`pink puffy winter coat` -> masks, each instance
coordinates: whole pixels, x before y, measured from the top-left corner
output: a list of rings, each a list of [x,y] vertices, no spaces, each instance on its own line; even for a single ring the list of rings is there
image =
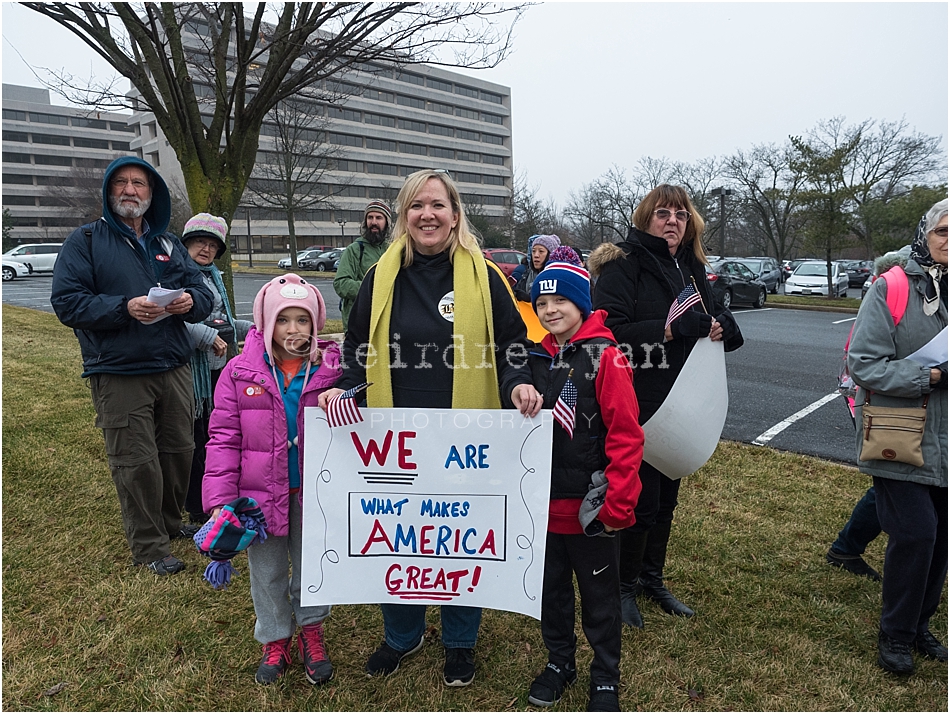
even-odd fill
[[[208,512],[241,496],[253,498],[260,504],[267,521],[269,535],[286,536],[289,532],[288,432],[285,411],[280,395],[281,389],[264,357],[263,338],[256,328],[251,328],[245,343],[244,351],[225,366],[215,389],[213,410],[211,414],[205,473],[202,492],[204,509]],[[303,423],[304,407],[317,406],[319,393],[333,386],[341,374],[339,347],[334,342],[318,340],[318,345],[323,351],[323,361],[318,371],[311,373],[301,395],[297,417],[300,471],[303,475],[304,432]]]

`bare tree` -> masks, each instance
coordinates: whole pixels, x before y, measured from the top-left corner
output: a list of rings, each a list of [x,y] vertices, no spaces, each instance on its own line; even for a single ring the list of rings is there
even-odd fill
[[[330,207],[332,195],[327,185],[321,182],[326,172],[332,169],[341,152],[329,140],[328,132],[329,120],[325,115],[314,114],[312,102],[297,97],[281,101],[269,114],[269,121],[263,125],[263,134],[273,136],[273,152],[266,152],[267,160],[257,162],[255,173],[248,181],[247,190],[250,204],[257,207],[273,208],[282,212],[287,220],[292,268],[297,269],[297,245],[296,222],[297,214],[321,206]],[[348,184],[334,183],[335,191],[340,192]]]
[[[546,202],[538,197],[538,185],[529,186],[527,177],[522,171],[514,171],[512,201],[509,208],[508,223],[508,233],[512,236],[513,248],[521,250],[525,247],[530,236],[537,234],[553,234],[562,224],[555,203],[550,199]]]

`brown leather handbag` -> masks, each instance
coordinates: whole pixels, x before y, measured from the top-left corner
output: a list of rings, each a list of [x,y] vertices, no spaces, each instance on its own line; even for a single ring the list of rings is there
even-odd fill
[[[861,461],[876,460],[896,461],[920,467],[924,465],[921,446],[926,420],[926,411],[930,394],[925,395],[922,407],[902,408],[875,406],[870,405],[870,392],[866,392],[866,397],[862,409],[862,426],[864,435],[860,457]]]

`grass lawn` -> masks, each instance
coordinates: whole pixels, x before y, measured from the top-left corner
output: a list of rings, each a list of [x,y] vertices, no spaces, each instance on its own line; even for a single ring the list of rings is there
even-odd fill
[[[189,565],[185,574],[162,578],[131,566],[115,494],[86,385],[81,381],[78,346],[71,332],[46,313],[3,306],[3,705],[5,710],[209,710],[528,711],[527,687],[546,660],[537,621],[520,615],[486,610],[477,650],[477,675],[472,687],[451,690],[442,685],[437,611],[430,608],[428,645],[388,679],[368,679],[362,671],[366,659],[382,639],[382,619],[376,606],[336,606],[325,627],[336,676],[326,687],[308,686],[298,663],[278,685],[263,689],[252,682],[260,651],[252,635],[254,619],[244,554],[234,561],[240,573],[227,591],[214,592],[200,577],[206,562],[188,542],[176,542],[173,551]],[[670,589],[699,613],[691,620],[667,617],[652,603],[642,604],[646,630],[624,629],[621,704],[626,710],[818,710],[947,711],[947,665],[919,658],[917,674],[904,679],[884,674],[875,664],[880,585],[826,566],[823,555],[869,481],[854,468],[724,441],[710,462],[682,486],[667,572]],[[578,626],[580,679],[555,710],[583,710],[586,706],[590,651]],[[933,633],[946,642],[947,612],[945,603],[932,622]],[[877,568],[882,566],[884,538],[874,541],[866,558]]]
[[[831,298],[820,296],[800,296],[779,294],[771,295],[767,297],[766,306],[804,307],[810,309],[817,307],[830,310],[857,311],[861,304],[861,300],[856,298]]]

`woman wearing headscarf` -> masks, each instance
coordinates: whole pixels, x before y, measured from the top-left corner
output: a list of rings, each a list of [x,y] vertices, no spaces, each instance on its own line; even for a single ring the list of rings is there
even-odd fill
[[[195,447],[185,507],[193,524],[204,523],[208,517],[203,510],[201,494],[210,416],[213,405],[213,392],[219,376],[229,357],[237,353],[237,342],[244,340],[252,322],[234,318],[221,274],[213,262],[226,254],[228,225],[224,219],[207,213],[200,213],[188,220],[182,234],[182,242],[201,272],[205,285],[211,290],[214,300],[211,313],[203,323],[185,323],[195,347],[191,362],[195,401],[195,414],[194,431]]]
[[[409,175],[396,200],[398,212],[390,247],[366,275],[353,306],[343,347],[344,374],[336,387],[322,394],[319,405],[325,409],[330,399],[365,382],[373,383],[366,391],[366,405],[373,408],[406,407],[446,409],[493,409],[511,405],[532,417],[541,409],[542,397],[532,385],[528,366],[526,333],[503,274],[484,258],[468,223],[456,185],[444,171],[424,170]],[[426,605],[382,604],[385,640],[367,662],[366,670],[369,675],[390,675],[397,670],[402,659],[419,651],[424,644]],[[445,650],[443,680],[447,686],[467,686],[475,676],[474,650],[481,619],[481,608],[445,605],[441,606],[442,640]],[[483,345],[495,346],[483,355]],[[483,368],[483,360],[491,361],[490,368]]]
[[[627,240],[619,245],[603,244],[592,253],[588,261],[592,275],[599,275],[594,294],[594,307],[608,311],[606,323],[619,343],[628,345],[636,373],[634,382],[642,424],[652,417],[670,392],[698,338],[722,339],[726,352],[739,348],[744,340],[731,313],[714,300],[705,276],[706,260],[701,240],[705,223],[682,187],[663,184],[651,191],[636,207]],[[691,617],[695,613],[675,597],[664,584],[663,575],[669,538],[681,480],[670,479],[644,460],[640,472],[642,489],[635,513],[637,523],[621,533],[621,590],[623,622],[639,629],[644,624],[635,598],[640,594],[656,601],[667,614]],[[693,286],[701,296],[701,303],[687,310],[666,326],[671,307],[686,286]]]
[[[948,442],[946,340],[942,343],[944,362],[935,365],[908,358],[947,328],[948,200],[934,204],[921,222],[911,247],[911,256],[902,269],[907,281],[906,308],[897,325],[888,303],[889,281],[876,279],[860,307],[848,352],[848,369],[858,388],[855,400],[859,470],[873,477],[877,513],[883,530],[890,535],[885,553],[878,646],[878,664],[887,671],[905,675],[914,672],[913,650],[926,657],[947,662],[947,649],[930,632],[929,621],[936,611],[947,572]],[[922,466],[893,460],[885,448],[880,458],[860,459],[865,438],[863,411],[867,398],[872,406],[907,408],[926,406],[926,418],[921,442]]]

